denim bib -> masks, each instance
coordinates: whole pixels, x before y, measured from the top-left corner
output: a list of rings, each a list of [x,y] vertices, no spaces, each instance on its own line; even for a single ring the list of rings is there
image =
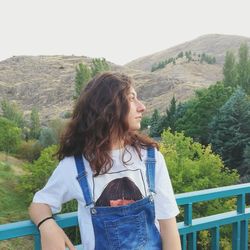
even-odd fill
[[[86,173],[82,155],[75,156],[75,160],[78,173],[78,180],[86,202],[86,206],[90,208],[91,217],[95,236],[95,250],[162,250],[162,245],[161,238],[158,230],[155,225],[155,210],[154,206],[153,193],[155,193],[155,152],[154,148],[147,148],[146,172],[148,185],[150,195],[133,203],[126,205],[114,207],[99,207],[95,206],[90,190],[87,179],[87,173]]]

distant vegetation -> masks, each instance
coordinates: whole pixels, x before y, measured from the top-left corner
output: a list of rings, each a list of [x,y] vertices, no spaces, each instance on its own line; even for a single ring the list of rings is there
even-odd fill
[[[178,103],[173,96],[170,106],[166,109],[166,113],[162,115],[156,109],[151,117],[144,118],[142,124],[144,129],[149,127],[149,134],[154,137],[159,137],[165,129],[171,129],[171,133],[183,131],[186,136],[190,136],[196,141],[204,145],[211,145],[213,151],[221,156],[225,166],[232,170],[237,170],[241,177],[242,182],[250,181],[250,84],[250,62],[249,49],[247,44],[242,44],[239,49],[237,59],[232,52],[227,52],[223,69],[224,78],[222,82],[218,82],[206,89],[196,91],[195,97],[183,103]]]
[[[216,62],[216,58],[205,53],[199,54],[198,55],[194,52],[188,51],[185,52],[181,51],[176,57],[172,57],[159,62],[154,64],[151,69],[151,72],[153,72],[159,69],[165,68],[164,67],[168,64],[177,64],[175,63],[179,60],[177,59],[182,59],[186,61],[187,62],[193,61],[197,61],[201,63],[205,62],[209,64],[215,64]]]
[[[78,67],[76,67],[75,87],[75,92],[74,99],[77,99],[79,96],[82,90],[90,79],[99,73],[104,71],[108,71],[110,68],[108,64],[104,58],[96,58],[92,60],[92,64],[90,67],[87,65],[80,63]]]

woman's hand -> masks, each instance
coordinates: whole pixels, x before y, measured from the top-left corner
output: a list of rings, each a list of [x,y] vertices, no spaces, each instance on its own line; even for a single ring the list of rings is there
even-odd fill
[[[53,219],[50,219],[43,223],[39,228],[41,236],[41,242],[42,250],[64,250],[67,246],[70,250],[74,250],[76,249],[69,239],[67,235],[65,233],[56,223]]]

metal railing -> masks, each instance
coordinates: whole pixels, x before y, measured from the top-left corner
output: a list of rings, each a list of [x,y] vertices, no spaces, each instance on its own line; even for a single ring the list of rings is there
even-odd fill
[[[178,227],[181,238],[182,248],[184,250],[193,250],[197,249],[197,233],[204,230],[210,230],[211,234],[211,250],[219,250],[220,232],[220,227],[226,225],[232,225],[232,250],[248,250],[248,222],[250,218],[250,208],[246,208],[246,194],[250,193],[250,183],[246,184],[242,184],[216,188],[180,194],[176,195],[177,204],[180,206],[184,206],[184,221],[178,223]],[[204,217],[193,219],[193,204],[201,202],[224,198],[228,198],[229,197],[237,197],[237,206],[236,210]],[[34,236],[35,250],[39,250],[41,248],[40,243],[40,237],[39,232],[34,224],[31,221],[27,220],[14,223],[0,225],[0,240],[3,240],[32,235]],[[78,225],[77,214],[78,213],[75,212],[69,213],[57,215],[55,218],[60,227],[64,228]]]

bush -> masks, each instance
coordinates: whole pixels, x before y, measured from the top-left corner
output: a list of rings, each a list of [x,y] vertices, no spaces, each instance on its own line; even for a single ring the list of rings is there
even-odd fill
[[[33,161],[38,159],[40,156],[42,148],[40,144],[37,140],[31,140],[27,141],[22,141],[17,151],[17,155],[21,158],[30,161],[28,162],[33,162]]]

